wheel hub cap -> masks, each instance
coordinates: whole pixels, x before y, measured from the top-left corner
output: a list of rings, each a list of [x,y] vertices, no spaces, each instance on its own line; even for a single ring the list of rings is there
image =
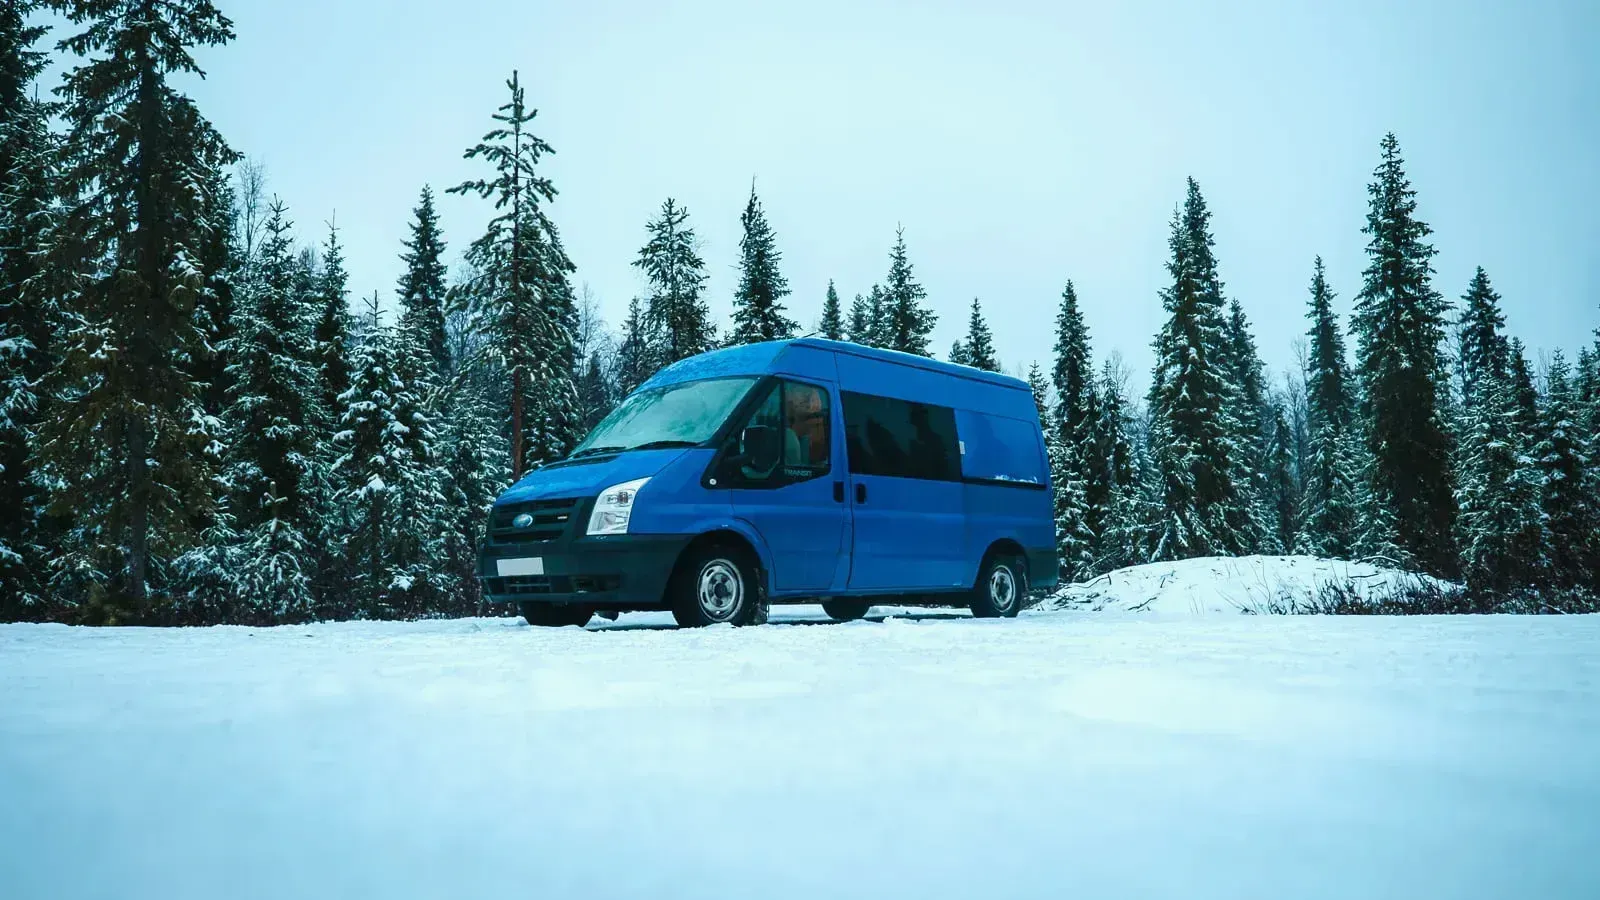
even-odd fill
[[[1007,567],[998,567],[992,572],[989,584],[990,601],[998,610],[1008,610],[1016,599],[1016,588],[1014,576]]]
[[[721,620],[729,617],[742,600],[743,584],[737,567],[727,560],[718,559],[710,562],[701,571],[698,581],[698,601],[708,617]]]

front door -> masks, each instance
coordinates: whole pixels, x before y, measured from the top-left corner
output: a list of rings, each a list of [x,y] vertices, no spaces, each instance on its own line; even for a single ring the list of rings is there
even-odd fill
[[[719,475],[730,488],[734,514],[754,527],[771,549],[774,588],[781,592],[826,591],[833,585],[841,554],[846,552],[849,510],[842,488],[842,464],[833,460],[833,404],[828,386],[796,380],[777,380],[754,408],[746,422],[734,432]]]

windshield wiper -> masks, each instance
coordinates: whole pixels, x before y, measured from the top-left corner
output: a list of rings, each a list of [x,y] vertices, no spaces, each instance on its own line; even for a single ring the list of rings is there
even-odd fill
[[[659,440],[647,442],[628,448],[630,450],[644,450],[694,447],[698,445],[696,442],[678,439],[671,439],[667,440]]]
[[[567,457],[567,459],[573,459],[608,453],[619,453],[629,449],[621,446],[597,446],[587,448],[574,452]]]

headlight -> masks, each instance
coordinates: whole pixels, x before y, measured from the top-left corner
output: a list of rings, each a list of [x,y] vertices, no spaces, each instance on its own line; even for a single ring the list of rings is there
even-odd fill
[[[609,487],[599,494],[587,526],[587,535],[614,535],[627,534],[632,510],[639,490],[650,478],[643,478]]]

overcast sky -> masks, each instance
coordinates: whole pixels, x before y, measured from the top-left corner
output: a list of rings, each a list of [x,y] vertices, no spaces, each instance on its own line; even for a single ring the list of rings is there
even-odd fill
[[[1323,254],[1343,312],[1359,286],[1367,185],[1384,131],[1398,133],[1424,218],[1436,229],[1438,289],[1455,299],[1480,263],[1504,296],[1509,327],[1535,350],[1574,349],[1600,322],[1600,2],[1592,0],[1341,0],[1337,2],[871,2],[867,0],[623,2],[604,0],[217,0],[238,29],[237,43],[201,55],[209,80],[186,85],[234,147],[262,163],[307,240],[335,213],[347,244],[353,292],[392,295],[408,215],[423,183],[441,189],[484,171],[461,155],[488,127],[512,68],[520,68],[540,134],[557,149],[546,170],[561,193],[552,209],[573,260],[614,324],[642,284],[629,264],[644,241],[644,224],[668,195],[687,205],[704,247],[712,309],[725,324],[734,285],[739,216],[754,176],[779,239],[795,317],[813,326],[830,277],[846,301],[883,277],[897,223],[939,320],[935,344],[941,354],[964,330],[968,302],[981,297],[1006,366],[1049,360],[1054,310],[1064,281],[1077,282],[1097,357],[1118,350],[1139,370],[1134,391],[1142,393],[1160,306],[1169,218],[1191,174],[1211,204],[1223,279],[1245,306],[1269,365],[1288,366],[1303,319],[1313,256]],[[440,203],[452,263],[487,219],[486,202],[451,196]]]

